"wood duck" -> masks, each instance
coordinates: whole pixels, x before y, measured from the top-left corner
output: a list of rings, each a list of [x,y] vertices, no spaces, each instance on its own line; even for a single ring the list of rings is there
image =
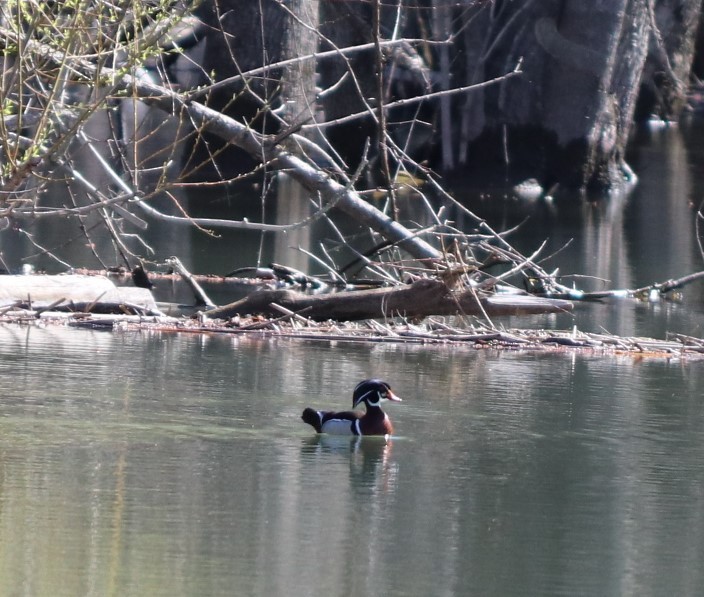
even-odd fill
[[[392,392],[389,384],[378,379],[368,379],[358,383],[353,392],[353,409],[363,402],[366,406],[366,413],[362,414],[354,410],[341,412],[325,411],[317,411],[312,408],[306,408],[302,414],[302,420],[312,426],[319,433],[323,433],[343,435],[390,435],[394,430],[388,417],[381,408],[380,404],[385,401],[401,401],[401,399]]]

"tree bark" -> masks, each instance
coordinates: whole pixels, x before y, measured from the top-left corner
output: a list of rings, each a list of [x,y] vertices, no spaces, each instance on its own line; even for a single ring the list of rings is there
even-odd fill
[[[366,145],[371,141],[371,155],[375,157],[380,138],[378,114],[381,102],[385,104],[397,99],[419,96],[430,90],[429,70],[415,46],[406,43],[383,49],[380,56],[373,48],[345,57],[322,60],[318,66],[323,90],[322,105],[328,122],[350,115],[368,112],[368,116],[356,118],[353,122],[335,124],[326,128],[326,136],[350,169],[354,169],[359,163]],[[410,32],[426,37],[428,33],[425,11],[419,6],[404,8],[405,3],[349,0],[320,0],[320,30],[323,35],[321,45],[322,50],[341,49],[375,42],[375,14],[382,39],[403,39]],[[416,120],[433,120],[427,108],[415,104],[409,108],[398,107],[385,112],[388,135],[410,155],[427,156],[429,143],[429,129]],[[416,26],[424,20],[420,33]]]
[[[316,109],[316,60],[311,58],[304,61],[297,62],[283,70],[281,80],[281,94],[284,105],[281,115],[291,127],[308,122],[314,117]],[[318,46],[318,36],[316,32],[319,24],[319,4],[317,0],[292,0],[286,3],[290,12],[285,20],[283,33],[284,57],[289,58],[314,54]]]

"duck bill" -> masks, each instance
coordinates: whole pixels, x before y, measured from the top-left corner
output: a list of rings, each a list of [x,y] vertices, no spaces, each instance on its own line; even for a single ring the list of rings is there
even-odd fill
[[[391,391],[389,390],[387,393],[386,399],[390,401],[398,401],[398,402],[402,401],[402,399]]]

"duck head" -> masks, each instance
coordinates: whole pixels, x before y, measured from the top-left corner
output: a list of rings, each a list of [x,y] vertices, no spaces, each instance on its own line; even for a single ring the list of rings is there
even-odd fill
[[[363,402],[368,406],[374,406],[379,407],[382,402],[387,400],[392,401],[402,401],[402,399],[393,393],[388,383],[378,379],[368,379],[359,383],[355,388],[353,394],[353,408],[356,408],[359,404]]]

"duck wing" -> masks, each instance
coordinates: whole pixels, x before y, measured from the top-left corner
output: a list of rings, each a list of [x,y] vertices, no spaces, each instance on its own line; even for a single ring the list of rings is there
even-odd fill
[[[359,412],[351,411],[336,412],[330,411],[317,411],[311,408],[306,408],[303,412],[301,417],[304,422],[314,427],[317,433],[322,433],[352,435],[359,435],[360,433],[357,423],[362,416]]]

